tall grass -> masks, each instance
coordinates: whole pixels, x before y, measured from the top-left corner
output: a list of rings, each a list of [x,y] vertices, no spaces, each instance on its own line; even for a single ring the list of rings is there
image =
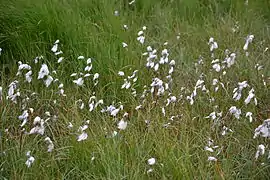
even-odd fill
[[[0,2],[0,46],[3,50],[0,56],[1,68],[1,85],[3,92],[0,102],[1,121],[0,126],[0,179],[7,179],[267,179],[269,175],[269,137],[253,139],[254,129],[270,116],[269,110],[270,58],[268,47],[270,43],[270,5],[268,0],[249,1],[245,6],[245,1],[225,0],[227,1],[209,0],[137,0],[131,6],[127,0],[91,0],[12,0]],[[148,45],[158,50],[159,55],[164,47],[169,49],[170,60],[174,59],[176,63],[173,75],[173,82],[163,96],[159,97],[153,92],[148,92],[145,99],[140,98],[146,84],[148,91],[153,78],[158,77],[165,81],[168,69],[165,65],[157,71],[145,68],[146,57],[142,55]],[[84,72],[85,60],[79,60],[78,56],[92,57],[93,73],[100,73],[98,86],[90,80],[85,82],[83,86],[77,86],[71,81],[76,78],[69,76],[75,72]],[[42,80],[36,80],[41,63],[47,64],[50,70],[55,70],[54,79],[59,79],[59,83],[63,83],[66,96],[59,96],[58,81],[46,88]],[[105,113],[101,113],[99,107],[93,111],[89,112],[88,101],[92,95],[104,100],[103,108],[112,104],[118,108],[121,103],[125,108],[115,118]],[[236,63],[223,75],[212,68],[211,61],[219,58],[222,62],[226,56],[225,48],[236,54]],[[125,71],[125,76],[132,75],[133,70],[138,70],[138,80],[133,86],[139,96],[133,97],[131,89],[121,89],[123,78],[118,75],[118,71]],[[23,76],[16,76],[19,60],[32,66],[33,78],[32,83],[25,83]],[[18,79],[21,96],[16,104],[7,99],[8,85]],[[36,116],[50,120],[45,123],[45,135],[27,134],[34,126],[33,121]],[[198,79],[202,79],[209,93],[199,90],[193,105],[186,99],[192,92]],[[233,91],[241,81],[248,81],[249,87],[243,90],[242,98],[239,102],[233,100]],[[59,48],[63,51],[64,63],[57,63],[57,57],[50,51],[56,39],[60,39]],[[88,138],[82,142],[77,142],[78,128],[86,124],[89,119]],[[21,121],[17,118],[27,108],[35,109],[24,128],[20,127]],[[251,103],[247,105],[243,102],[251,88],[254,88],[258,104]],[[219,47],[214,51],[215,59],[210,55],[208,41],[213,36]],[[124,120],[128,122],[126,130],[119,130],[117,126],[125,110],[129,115]],[[239,120],[228,112],[232,105],[242,109],[242,114]],[[137,34],[144,26],[148,27],[144,32],[146,39],[144,45],[137,42]],[[218,147],[214,153],[204,150],[210,137]],[[254,34],[255,38],[248,48],[249,56],[243,49],[248,34]],[[267,152],[256,160],[255,155],[259,144],[264,144]],[[29,169],[25,164],[27,158],[26,153],[29,149],[35,160]],[[48,152],[44,137],[50,137],[55,147],[52,152]],[[212,112],[223,112],[222,118],[216,120],[206,118]],[[212,81],[216,78],[224,84],[223,88],[219,83],[219,90],[215,93]],[[178,102],[166,106],[167,99],[174,95]],[[253,123],[245,116],[246,111],[253,113]],[[79,98],[85,103],[86,108],[80,109],[78,105]],[[34,64],[33,58],[43,55],[40,63]],[[155,165],[148,165],[147,160],[153,157],[156,161]],[[222,136],[224,126],[233,130]],[[256,70],[255,64],[263,65],[263,70]],[[198,62],[199,57],[203,57],[203,64],[193,65]],[[215,156],[218,161],[208,161],[209,156]],[[127,42],[128,48],[122,48],[122,42]],[[134,110],[138,105],[142,105],[142,109]],[[166,107],[166,116],[162,111],[162,107]],[[124,23],[129,26],[126,31],[123,27]],[[119,16],[114,15],[115,10],[119,11]],[[73,128],[67,128],[71,121]],[[50,111],[50,117],[44,113]],[[113,136],[115,130],[118,134]]]

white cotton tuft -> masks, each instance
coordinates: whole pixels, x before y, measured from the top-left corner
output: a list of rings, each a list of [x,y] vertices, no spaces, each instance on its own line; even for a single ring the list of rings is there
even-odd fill
[[[31,150],[30,152],[29,150],[26,154],[27,158],[28,158],[26,162],[25,163],[28,168],[34,163],[35,159],[34,157],[30,155]]]
[[[270,119],[266,119],[263,123],[264,124],[259,125],[255,130],[253,138],[255,138],[259,136],[266,137],[264,138],[270,137]]]
[[[122,119],[122,121],[121,119],[118,123],[118,129],[123,130],[125,130],[127,126],[127,122]]]
[[[149,165],[154,165],[156,163],[156,159],[154,158],[149,158],[151,159],[147,159],[149,160],[147,161]]]
[[[46,76],[49,75],[49,70],[47,65],[46,64],[42,64],[42,66],[38,74],[38,79],[42,79]]]
[[[123,48],[124,48],[128,47],[127,43],[123,42],[122,43]]]
[[[125,75],[123,71],[119,71],[118,74],[120,76],[124,76]]]
[[[79,142],[87,139],[88,138],[88,134],[84,132],[82,132],[77,138],[78,143]]]
[[[53,148],[54,150],[54,145],[52,141],[49,137],[46,137],[44,141],[48,144],[48,150],[46,151],[51,152],[52,152]]]
[[[52,52],[56,53],[58,49],[58,44],[54,44],[51,50]]]
[[[208,161],[212,161],[216,162],[217,160],[218,159],[212,156],[209,156],[208,159]]]
[[[78,78],[77,80],[73,80],[73,82],[79,86],[82,86],[84,82],[83,78]]]
[[[265,146],[262,144],[260,144],[257,149],[257,151],[255,155],[255,159],[257,160],[260,155],[264,155],[265,153]]]
[[[45,86],[47,87],[51,86],[50,85],[53,81],[53,77],[49,75],[48,77],[47,75],[47,79],[45,81]]]
[[[57,62],[60,63],[63,61],[64,57],[60,57]]]

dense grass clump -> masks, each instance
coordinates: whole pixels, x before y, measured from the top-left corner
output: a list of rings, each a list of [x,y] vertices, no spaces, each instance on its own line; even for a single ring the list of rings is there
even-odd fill
[[[38,0],[11,0],[0,3],[0,62],[1,66],[0,103],[1,120],[0,127],[0,179],[268,179],[270,164],[270,95],[270,53],[270,4],[268,0],[253,1],[223,0],[137,0],[133,1],[123,0]]]

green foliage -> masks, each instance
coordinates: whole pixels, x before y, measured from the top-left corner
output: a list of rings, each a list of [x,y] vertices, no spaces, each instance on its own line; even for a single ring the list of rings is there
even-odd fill
[[[1,120],[0,125],[0,179],[266,179],[269,175],[269,159],[254,160],[254,156],[259,144],[263,143],[269,147],[269,139],[252,139],[254,131],[265,119],[269,118],[269,83],[270,53],[264,49],[270,45],[270,5],[268,0],[249,1],[247,6],[243,0],[138,0],[130,6],[128,0],[11,0],[0,3],[0,46],[3,50],[0,57],[1,71],[1,87],[3,87],[3,99],[0,103]],[[180,87],[186,87],[187,91],[183,94],[184,98],[192,93],[194,86],[202,73],[207,87],[211,91],[208,95],[216,98],[215,104],[208,102],[209,96],[199,92],[194,105],[181,103],[168,107],[165,118],[160,111],[167,99],[149,96],[142,110],[133,110],[143,101],[130,95],[131,91],[120,89],[123,81],[116,73],[121,70],[130,76],[137,68],[139,78],[136,86],[138,93],[143,92],[143,86],[150,83],[155,76],[165,76],[165,67],[159,72],[153,72],[145,68],[146,58],[141,55],[146,51],[146,46],[138,43],[137,34],[145,24],[146,44],[162,50],[164,42],[168,41],[170,56],[176,63],[172,93],[179,98],[182,92]],[[48,64],[51,70],[58,71],[55,78],[59,78],[64,85],[67,97],[61,97],[56,93],[58,85],[46,89],[43,82],[36,79],[41,64],[32,65],[34,82],[20,84],[20,93],[31,98],[27,104],[35,110],[25,128],[28,132],[33,127],[33,118],[48,111],[59,118],[47,124],[46,136],[51,138],[55,146],[54,152],[48,153],[44,138],[39,135],[27,135],[19,126],[21,122],[17,118],[23,111],[19,108],[23,103],[14,104],[5,98],[9,83],[15,79],[23,82],[24,78],[16,76],[18,61],[33,64],[33,59],[40,55],[44,56],[42,63]],[[80,110],[75,102],[79,99],[89,100],[94,91],[98,99],[103,99],[106,105],[121,102],[129,114],[127,130],[118,131],[118,136],[111,137],[113,132],[117,127],[118,118],[112,118],[97,111],[90,113],[88,109]],[[225,58],[224,49],[237,53],[236,63],[224,77],[211,69],[211,59],[207,42],[213,36],[220,46],[215,52],[215,57],[221,60]],[[85,83],[83,87],[76,87],[70,79],[70,74],[83,71],[85,63],[76,58],[81,55],[93,58],[93,72],[100,74],[99,85],[94,87],[91,81]],[[254,88],[259,104],[247,106],[242,102],[232,101],[232,93],[238,82],[246,81]],[[210,162],[206,160],[210,154],[204,150],[209,136],[222,148],[217,162]],[[243,112],[252,111],[255,122],[249,123],[247,118],[237,120],[227,113],[232,105],[241,107]],[[66,127],[71,121],[75,129],[83,125],[86,120],[90,120],[87,141],[77,142],[77,133]],[[219,126],[213,126],[213,122],[205,117],[215,110],[214,105],[218,105],[220,111],[226,114]],[[51,51],[53,44],[59,38],[60,46],[65,58],[64,63],[58,64],[57,59]],[[227,82],[224,92],[213,92],[212,80],[217,77],[223,82]],[[250,54],[246,57],[243,47],[246,36],[253,33],[256,37],[249,48]],[[25,164],[27,158],[25,154],[29,149],[36,160],[29,169]],[[223,125],[232,128],[234,132],[225,136],[220,135]],[[196,68],[193,66],[201,55],[204,59],[204,64]],[[153,166],[147,165],[147,159],[155,156],[157,163]],[[257,63],[265,67],[260,72],[253,68]],[[180,115],[173,121],[167,121],[173,115]],[[121,46],[124,41],[128,44],[127,50]],[[124,31],[123,24],[128,24],[129,29]],[[145,120],[151,120],[150,126],[146,126]],[[115,10],[119,10],[119,16],[114,15]],[[146,173],[150,168],[154,168],[152,173]],[[172,123],[165,129],[164,124]],[[264,78],[266,85],[261,82]],[[30,93],[37,92],[36,96]],[[52,102],[57,98],[57,103]],[[180,39],[175,38],[179,35]]]

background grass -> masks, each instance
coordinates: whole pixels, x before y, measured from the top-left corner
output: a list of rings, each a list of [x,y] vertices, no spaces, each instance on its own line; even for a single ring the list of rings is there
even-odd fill
[[[267,179],[269,175],[269,160],[264,159],[254,160],[256,149],[260,143],[269,144],[269,139],[252,139],[254,129],[269,117],[269,68],[269,51],[263,52],[270,43],[270,2],[266,0],[250,1],[246,6],[242,0],[137,0],[132,6],[125,0],[101,0],[97,1],[81,0],[12,0],[0,2],[0,46],[3,50],[1,59],[1,85],[5,92],[9,83],[15,79],[18,61],[31,63],[36,56],[44,55],[44,61],[53,69],[57,70],[57,76],[64,84],[67,97],[60,98],[55,93],[57,86],[46,90],[42,82],[35,81],[31,84],[20,84],[21,93],[29,96],[33,92],[38,92],[38,98],[33,97],[27,104],[35,109],[35,116],[49,111],[59,118],[47,125],[46,136],[52,137],[56,149],[51,153],[47,153],[43,138],[37,135],[26,135],[20,130],[18,117],[21,113],[20,104],[15,105],[5,99],[1,103],[1,115],[0,178],[5,179]],[[146,45],[139,45],[136,39],[137,33],[143,25],[147,26],[145,43],[161,50],[163,42],[168,41],[171,58],[176,60],[177,65],[174,76],[173,94],[177,95],[181,93],[180,88],[184,86],[191,91],[202,72],[206,74],[205,80],[211,89],[212,79],[218,76],[216,72],[209,70],[211,59],[207,43],[210,36],[214,37],[220,47],[215,53],[218,58],[224,58],[224,50],[228,48],[232,52],[237,52],[237,63],[222,80],[230,83],[226,85],[229,94],[225,95],[220,92],[211,94],[216,98],[215,104],[207,103],[208,97],[200,94],[193,106],[180,103],[168,109],[165,119],[160,111],[161,99],[156,106],[150,97],[142,111],[133,110],[141,102],[130,95],[130,92],[121,90],[122,79],[117,76],[119,69],[131,74],[135,69],[139,69],[138,91],[142,91],[144,85],[149,83],[156,74],[145,69],[145,58],[141,54],[145,51]],[[107,104],[121,102],[130,114],[128,128],[114,138],[108,138],[106,133],[115,130],[117,121],[98,112],[81,111],[74,102],[80,98],[86,100],[94,93]],[[204,118],[212,112],[216,104],[225,114],[232,105],[241,106],[243,111],[252,111],[256,120],[253,124],[246,119],[237,120],[228,115],[223,123],[235,132],[224,137],[219,134],[221,126],[212,128],[212,121]],[[93,69],[100,74],[99,86],[95,87],[90,83],[78,89],[70,80],[70,74],[81,70],[85,65],[76,59],[80,55],[93,58]],[[233,89],[239,82],[245,80],[254,88],[259,102],[258,106],[243,106],[243,102],[235,102],[231,99]],[[77,142],[75,133],[66,128],[68,122],[72,122],[76,128],[87,119],[91,120],[88,131],[89,138],[83,142]],[[216,144],[223,148],[217,162],[207,162],[208,153],[204,150],[208,137],[214,138]],[[56,57],[49,51],[56,39],[59,39],[66,60],[64,64],[58,65]],[[255,39],[249,49],[250,54],[247,58],[242,50],[247,34],[255,34]],[[26,158],[25,154],[29,149],[36,159],[31,169],[25,166]],[[182,114],[181,118],[176,119],[168,129],[162,126],[170,116]],[[153,166],[154,172],[147,175],[146,171],[150,168],[146,160],[154,156],[158,162]],[[204,56],[205,64],[195,72],[194,64],[200,56]],[[260,73],[253,68],[258,63],[265,66]],[[267,86],[263,86],[261,74],[266,77]],[[147,128],[144,122],[147,118],[151,120],[151,125]],[[122,47],[122,42],[128,42],[128,51]],[[237,32],[233,33],[232,28],[239,25]],[[119,16],[114,16],[115,9],[119,11]],[[124,24],[129,26],[128,31],[123,29]],[[38,72],[39,66],[31,67]],[[57,99],[57,104],[52,103],[53,99]],[[175,39],[180,32],[180,40]],[[3,131],[8,128],[9,134]]]

